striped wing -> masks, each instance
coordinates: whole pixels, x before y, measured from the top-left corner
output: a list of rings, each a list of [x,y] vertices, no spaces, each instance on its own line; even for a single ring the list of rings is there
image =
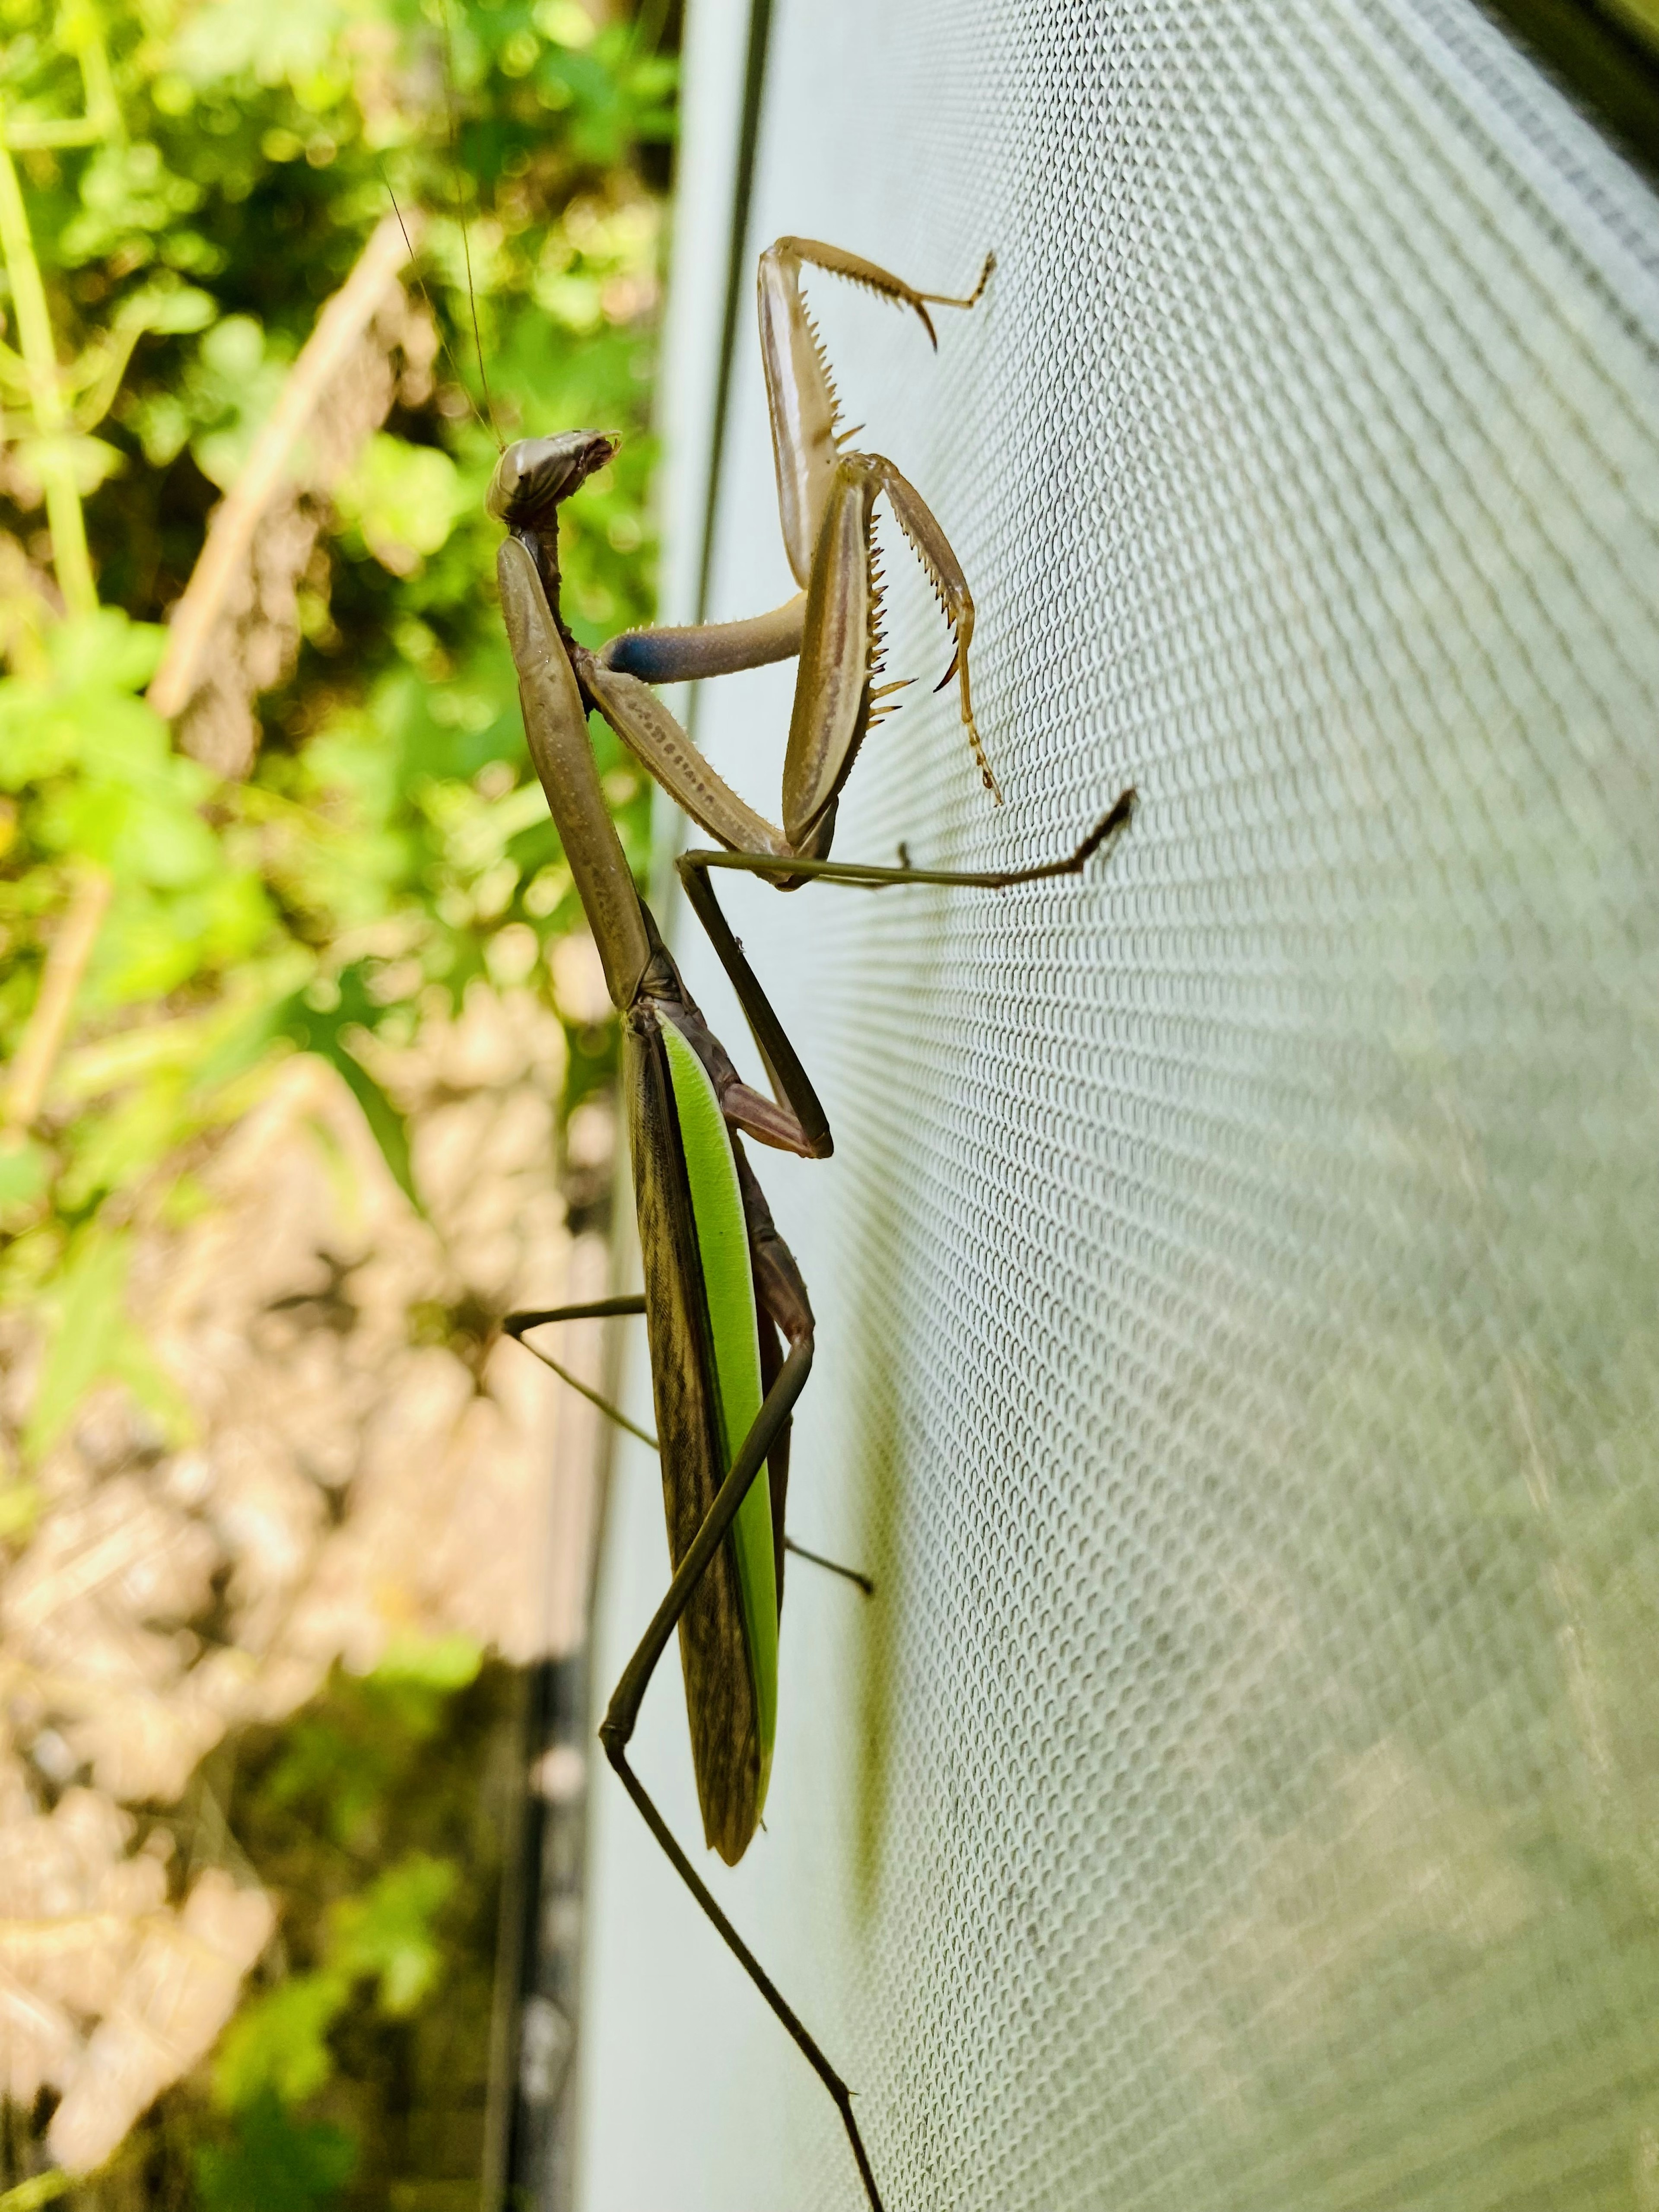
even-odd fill
[[[747,1230],[732,1145],[712,1083],[690,1045],[647,1003],[629,1013],[627,1066],[631,1142],[670,1551],[677,1565],[690,1543],[762,1403],[760,1345]],[[770,1495],[764,1474],[752,1485],[726,1543],[711,1564],[679,1625],[693,1753],[706,1837],[730,1863],[742,1856],[763,1808],[776,1730],[778,1600]]]

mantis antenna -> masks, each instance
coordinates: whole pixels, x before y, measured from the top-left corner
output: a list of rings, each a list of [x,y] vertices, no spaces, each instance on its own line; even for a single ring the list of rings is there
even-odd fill
[[[415,279],[438,335],[440,345],[479,426],[486,429],[500,453],[505,447],[496,425],[483,349],[471,256],[470,236],[459,183],[459,133],[452,63],[452,35],[447,6],[442,9],[442,63],[446,119],[455,212],[461,237],[471,319],[485,408],[481,411],[466,386],[457,357],[444,332],[442,319],[439,317],[384,161],[376,156],[383,184],[409,251]]]
[[[383,161],[379,163],[385,189],[409,252],[416,284],[428,312],[442,351],[479,425],[487,430],[501,452],[503,444],[490,412],[488,417],[478,408],[467,388],[454,353],[444,332],[443,325],[420,267],[420,262]],[[487,407],[489,400],[487,380],[483,383]],[[472,313],[477,340],[476,304]],[[471,283],[469,256],[468,265],[469,292]],[[482,356],[480,349],[480,374],[483,379]]]
[[[441,10],[443,37],[442,58],[446,108],[451,158],[451,174],[457,216],[462,241],[470,312],[488,428],[500,451],[505,450],[495,419],[482,345],[475,287],[471,260],[470,239],[460,184],[458,112],[454,90],[449,6],[443,4]]]

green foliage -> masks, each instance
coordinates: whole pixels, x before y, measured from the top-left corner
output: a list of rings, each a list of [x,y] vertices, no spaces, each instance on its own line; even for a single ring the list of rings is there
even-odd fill
[[[257,871],[242,861],[234,842],[216,834],[203,811],[215,787],[209,772],[172,750],[167,726],[135,693],[154,672],[161,635],[112,608],[94,616],[55,625],[46,634],[47,668],[40,677],[0,683],[0,785],[22,799],[17,857],[33,853],[36,866],[0,882],[0,915],[34,914],[67,866],[88,860],[110,872],[116,899],[82,989],[87,1014],[108,1016],[165,999],[187,983],[204,989],[268,945],[276,918]]]
[[[0,2193],[0,2212],[40,2212],[40,2209],[55,2202],[73,2187],[72,2179],[60,2170],[50,2169]]]
[[[153,2160],[182,2141],[198,2212],[244,2203],[287,2203],[278,2188],[311,2187],[296,2203],[379,2209],[409,2185],[477,2184],[482,2146],[505,1808],[489,1780],[513,1765],[521,1740],[518,1685],[464,1638],[396,1646],[366,1679],[337,1673],[305,1711],[277,1729],[250,1731],[210,1782],[264,1878],[283,1897],[283,1966],[250,1996],[221,2041],[204,2085],[173,2091],[132,2154]]]
[[[153,1359],[142,1334],[127,1316],[124,1296],[130,1254],[126,1237],[95,1224],[76,1237],[49,1303],[57,1308],[48,1354],[24,1439],[32,1456],[41,1455],[61,1431],[88,1389],[106,1378],[120,1379],[177,1437],[188,1432],[188,1413]]]
[[[493,599],[495,529],[481,510],[495,445],[481,416],[491,404],[501,434],[590,423],[623,433],[623,450],[574,502],[562,551],[568,618],[588,642],[650,616],[647,410],[658,272],[659,149],[671,133],[675,64],[629,21],[596,24],[577,0],[439,9],[402,0],[307,0],[272,13],[222,0],[131,0],[92,12],[43,0],[2,0],[0,108],[21,187],[28,236],[6,246],[0,397],[14,444],[0,495],[0,1057],[10,1062],[35,1037],[47,957],[91,868],[110,889],[42,1098],[0,1133],[0,1303],[72,1317],[75,1270],[130,1226],[166,1218],[189,1151],[246,1110],[286,1052],[320,1053],[351,1086],[396,1177],[418,1202],[403,1122],[367,1066],[366,1038],[402,1042],[477,977],[547,977],[550,942],[580,925],[580,909],[524,749],[514,676]],[[264,738],[252,775],[227,782],[181,752],[143,695],[217,497],[234,483],[318,319],[391,204],[427,222],[422,268],[443,343],[429,386],[408,372],[390,415],[334,487],[321,544],[297,579],[298,665],[258,702]],[[27,1447],[44,1450],[90,1382],[148,1370],[102,1306],[93,1349],[71,1355],[64,1323]],[[595,742],[627,849],[643,867],[648,847],[643,782],[602,730]],[[33,281],[45,288],[58,399],[43,412],[24,312]],[[573,1031],[569,1101],[611,1074],[614,1039]],[[98,605],[66,619],[52,586],[76,607],[75,520],[82,506]],[[470,260],[490,398],[473,349]]]
[[[409,1777],[426,1745],[442,1726],[448,1698],[476,1680],[483,1656],[469,1640],[458,1637],[427,1644],[394,1643],[374,1673],[360,1680],[343,1678],[325,1705],[300,1715],[288,1729],[265,1784],[271,1804],[301,1814],[345,1850],[366,1848],[379,1804]]]
[[[38,1079],[0,1095],[0,1299],[43,1344],[22,1457],[44,1458],[94,1385],[122,1382],[164,1441],[183,1437],[189,1417],[157,1368],[126,1289],[136,1242],[201,1203],[192,1167],[296,1049],[323,1054],[353,1089],[395,1175],[416,1199],[407,1133],[369,1068],[368,1039],[404,1043],[482,976],[550,981],[551,945],[582,919],[526,750],[493,584],[496,531],[481,508],[499,434],[591,425],[623,434],[623,448],[574,504],[562,550],[567,617],[588,643],[651,616],[647,410],[675,64],[635,22],[594,20],[576,0],[290,0],[278,9],[209,0],[0,0],[0,165],[21,188],[21,224],[0,219],[0,1062]],[[282,1960],[223,2040],[212,2082],[174,2090],[121,2159],[175,2176],[161,2200],[219,2212],[380,2203],[433,2166],[398,2130],[411,2077],[467,2141],[481,2124],[502,1810],[480,1787],[480,1741],[506,1771],[513,1720],[503,1675],[460,1638],[395,1648],[368,1680],[341,1678],[293,1723],[223,1747],[210,1793],[283,1906]],[[391,410],[331,489],[315,550],[293,575],[298,659],[254,701],[262,739],[251,774],[228,780],[188,756],[144,696],[218,500],[235,485],[313,330],[387,212],[390,190],[423,234],[424,302],[444,342],[428,376],[406,346]],[[641,870],[648,856],[646,791],[603,731],[595,745],[625,847]],[[573,1024],[568,1103],[612,1073],[614,1035]],[[0,1487],[0,1544],[27,1541],[44,1492],[25,1465]]]
[[[327,2082],[335,2068],[327,2033],[365,1982],[373,1984],[379,2009],[393,2019],[413,2012],[438,1978],[441,1956],[433,1923],[456,1885],[457,1869],[445,1862],[416,1854],[387,1869],[363,1893],[338,1902],[331,1916],[323,1960],[316,1970],[283,1980],[243,2007],[222,2040],[214,2071],[215,2098],[225,2108],[238,2112],[273,2096],[291,2106],[310,2097]]]
[[[340,2187],[350,2179],[357,2163],[358,2146],[349,2132],[325,2123],[307,2124],[295,2120],[276,2095],[266,2090],[242,2113],[235,2136],[228,2145],[203,2144],[195,2154],[198,2212],[317,2212],[337,2202]]]
[[[320,1972],[292,1977],[244,2005],[222,2039],[213,2071],[216,2100],[230,2111],[271,2099],[297,2105],[323,2087],[333,2071],[334,2061],[326,2042],[326,2033],[351,1996],[350,1984],[337,1975]]]
[[[368,1680],[390,1692],[398,1684],[418,1685],[428,1690],[447,1692],[465,1687],[477,1679],[483,1662],[483,1653],[471,1639],[457,1633],[436,1638],[393,1638]]]

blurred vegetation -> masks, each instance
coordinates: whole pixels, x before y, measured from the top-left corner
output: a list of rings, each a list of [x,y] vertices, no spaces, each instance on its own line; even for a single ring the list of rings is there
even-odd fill
[[[207,1760],[190,1798],[170,1817],[185,1859],[222,1824],[283,1905],[279,1938],[205,2069],[167,2091],[100,2172],[50,2198],[79,2212],[382,2212],[389,2203],[422,2212],[475,2207],[483,2151],[501,1854],[515,1804],[523,1684],[511,1671],[457,1640],[391,1655],[366,1679],[337,1672],[322,1697],[282,1728],[247,1730]]]
[[[390,2203],[426,2212],[476,2205],[483,2148],[502,1844],[514,1810],[522,1684],[456,1638],[441,1646],[391,1655],[366,1679],[336,1672],[325,1694],[282,1729],[248,1731],[210,1759],[198,1785],[234,1826],[238,1846],[283,1900],[280,1945],[213,2055],[205,2075],[169,2091],[102,2175],[74,2191],[82,2205],[198,2208],[196,2212],[379,2212]],[[199,1805],[180,1808],[180,1831],[199,1829]]]
[[[580,915],[525,756],[510,664],[493,604],[494,526],[480,505],[495,451],[462,380],[476,385],[458,210],[465,200],[480,331],[499,427],[596,424],[627,435],[569,521],[565,606],[589,642],[649,615],[647,401],[660,210],[641,158],[667,137],[673,73],[647,24],[594,24],[574,0],[456,11],[451,27],[398,0],[112,8],[8,0],[0,82],[26,233],[7,247],[10,297],[0,364],[11,532],[0,550],[0,619],[11,673],[1,685],[0,1054],[14,1064],[38,1004],[48,945],[82,886],[103,879],[110,902],[78,993],[73,1036],[37,1111],[14,1118],[0,1157],[0,1299],[52,1298],[70,1370],[51,1376],[28,1443],[44,1450],[85,1386],[112,1371],[143,1388],[143,1351],[119,1321],[120,1231],[190,1204],[180,1151],[243,1111],[272,1054],[299,1046],[327,1054],[359,1093],[400,1174],[396,1118],[353,1048],[367,1033],[405,1041],[429,992],[453,1003],[477,974],[518,982]],[[249,779],[226,784],[179,753],[142,696],[216,500],[229,486],[313,323],[387,209],[389,187],[406,208],[434,210],[422,260],[449,340],[428,405],[398,409],[369,445],[301,593],[304,643],[295,675],[263,702],[264,745]],[[33,257],[61,371],[54,407],[22,345]],[[626,842],[643,859],[647,805],[639,778],[595,733]],[[611,1043],[573,1024],[572,1094],[606,1079]]]
[[[481,977],[552,987],[550,946],[581,926],[568,872],[528,764],[493,591],[495,530],[480,504],[492,465],[465,270],[500,434],[587,424],[623,433],[622,452],[574,504],[564,550],[567,614],[588,642],[650,616],[647,415],[678,27],[668,6],[617,14],[564,0],[440,6],[437,0],[0,0],[0,1048],[11,1079],[0,1106],[0,1308],[45,1330],[48,1346],[30,1417],[0,1471],[0,1541],[26,1540],[39,1507],[30,1475],[94,1384],[118,1376],[176,1436],[188,1419],[123,1297],[134,1232],[185,1218],[198,1200],[191,1169],[296,1048],[325,1054],[350,1082],[399,1178],[410,1172],[398,1115],[365,1064]],[[220,2054],[211,2093],[173,2093],[107,2202],[197,2203],[207,2211],[389,2201],[384,2120],[343,2088],[354,2051],[370,2076],[477,1934],[478,1891],[457,1891],[481,1724],[507,1693],[479,1683],[475,1654],[455,1678],[347,1682],[264,1749],[238,1748],[237,1832],[262,1875],[306,1909],[283,1923],[294,1970],[244,2013]],[[349,276],[393,194],[423,233],[426,303],[444,339],[425,398],[401,395],[343,485],[301,583],[298,665],[257,703],[263,739],[251,774],[228,781],[184,754],[143,696],[215,505],[233,485],[323,307]],[[644,866],[647,805],[640,778],[597,730],[600,763],[629,853]],[[611,1079],[614,1030],[572,1009],[567,1107]],[[180,2112],[216,2117],[178,2154]],[[52,1013],[53,957],[69,1003]]]

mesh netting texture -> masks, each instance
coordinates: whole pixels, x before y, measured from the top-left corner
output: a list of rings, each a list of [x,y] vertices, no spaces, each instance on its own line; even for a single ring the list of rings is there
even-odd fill
[[[1133,780],[1139,818],[1088,877],[1006,894],[719,886],[830,1111],[838,1152],[824,1165],[754,1157],[817,1307],[820,1358],[796,1424],[791,1528],[877,1577],[872,1601],[792,1561],[783,1621],[781,1730],[766,1832],[719,1892],[851,2083],[890,2212],[1659,2206],[1659,233],[1650,194],[1483,17],[1441,6],[779,0],[749,252],[784,231],[833,240],[938,290],[968,285],[989,246],[1000,265],[980,308],[942,319],[937,357],[912,319],[822,277],[809,290],[860,447],[889,453],[935,509],[975,592],[975,702],[1006,805],[981,792],[941,675],[950,652],[927,587],[890,530],[890,673],[923,678],[868,745],[842,805],[836,855],[980,866],[1054,856]],[[600,1772],[584,2172],[593,2212],[855,2205],[862,2200],[833,2111]],[[738,616],[788,594],[747,295],[720,502],[713,615]],[[618,1467],[599,1667],[607,1687],[667,1576],[654,1472],[637,1454]],[[792,671],[702,687],[699,741],[775,819]],[[648,1700],[638,1761],[684,1837],[698,1837],[676,1677]],[[684,926],[687,978],[754,1079],[741,1018]]]

